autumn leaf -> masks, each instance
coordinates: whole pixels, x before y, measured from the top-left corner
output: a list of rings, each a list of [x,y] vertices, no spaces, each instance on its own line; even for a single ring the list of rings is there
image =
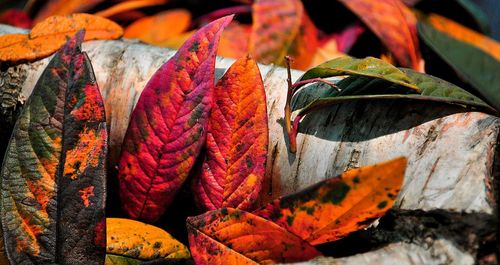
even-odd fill
[[[399,63],[403,66],[419,70],[422,70],[416,26],[417,20],[411,11],[402,3],[398,0],[381,0],[377,1],[369,0],[339,0],[361,19],[380,39],[394,55]]]
[[[318,30],[309,17],[305,11],[302,17],[302,22],[299,28],[299,30],[287,53],[290,57],[294,58],[294,69],[305,70],[311,66],[314,57],[314,53],[317,49],[319,44],[318,39]]]
[[[267,64],[272,63],[281,64],[283,59],[298,33],[301,26],[303,16],[305,11],[300,0],[256,0],[252,6],[252,16],[253,22],[249,49],[250,53],[256,60]]]
[[[175,56],[170,59],[154,74],[144,89],[132,114],[129,126],[125,136],[119,168],[120,195],[123,209],[132,219],[140,219],[152,222],[158,219],[163,213],[188,175],[205,141],[209,115],[213,97],[215,62],[217,46],[222,31],[230,22],[233,16],[228,16],[217,20],[197,31],[178,51]]]
[[[28,15],[27,13],[22,10],[14,9],[8,9],[0,13],[0,23],[5,24],[11,25],[17,27],[24,28],[26,29],[31,28],[32,23],[33,23],[31,19]]]
[[[149,44],[156,45],[161,43],[184,32],[189,28],[191,20],[191,16],[190,12],[184,9],[174,9],[155,14],[155,15],[143,18],[136,21],[130,25],[125,29],[124,38],[139,39],[144,42]]]
[[[104,262],[105,246],[105,222],[104,218],[105,194],[105,160],[107,152],[107,135],[104,110],[104,106],[89,59],[79,48],[84,37],[84,32],[80,31],[56,54],[40,77],[15,126],[5,157],[1,174],[1,216],[6,250],[11,264],[98,264]]]
[[[106,218],[107,239],[106,250],[106,264],[123,264],[160,259],[168,260],[189,259],[190,255],[188,248],[178,241],[165,231],[157,227],[133,220],[120,218]]]
[[[194,193],[204,208],[211,210],[223,207],[230,207],[246,210],[251,208],[261,189],[265,173],[265,165],[267,156],[268,130],[265,92],[260,72],[258,67],[254,60],[247,57],[238,60],[230,67],[215,88],[214,101],[208,125],[206,154],[201,175],[195,180]]]
[[[34,22],[37,23],[42,21],[49,17],[54,16],[64,16],[76,13],[86,12],[88,11],[103,1],[104,0],[52,0],[45,3],[35,17]]]
[[[337,177],[320,182],[294,194],[283,197],[254,212],[257,215],[272,221],[310,243],[315,245],[337,240],[353,232],[364,228],[372,223],[376,219],[383,215],[394,203],[403,182],[406,163],[406,158],[399,158],[391,161],[347,171]]]
[[[34,26],[29,35],[21,34],[9,34],[0,36],[0,62],[8,61],[13,62],[23,60],[34,60],[48,56],[58,50],[66,41],[68,37],[73,35],[78,31],[82,29],[86,29],[85,40],[106,39],[115,39],[120,37],[123,33],[122,27],[109,20],[88,14],[74,14],[69,16],[56,16],[50,17]]]
[[[251,26],[247,25],[241,24],[233,20],[224,31],[221,38],[218,51],[218,55],[223,57],[230,58],[240,58],[245,56],[248,54],[250,33],[251,33]]]
[[[190,249],[194,260],[198,265],[211,264],[270,264],[284,262],[295,262],[308,260],[321,255],[316,249],[295,235],[276,224],[251,213],[236,209],[228,208],[222,208],[194,217],[188,217],[187,222]]]
[[[441,32],[455,39],[476,47],[484,52],[489,54],[497,60],[500,61],[500,43],[484,35],[474,31],[451,20],[436,14],[431,14],[425,18],[425,21]]]
[[[95,13],[96,16],[107,17],[109,17],[108,18],[121,13],[137,9],[147,7],[160,5],[164,4],[168,2],[168,0],[131,0],[127,1],[121,2],[107,9]]]

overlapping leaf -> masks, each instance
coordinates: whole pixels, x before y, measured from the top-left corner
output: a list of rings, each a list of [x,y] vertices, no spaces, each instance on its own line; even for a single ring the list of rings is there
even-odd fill
[[[370,0],[339,0],[361,19],[380,39],[394,55],[402,66],[408,67],[421,70],[421,60],[416,29],[416,19],[412,12],[402,3],[398,0],[380,0],[376,1]]]
[[[399,85],[404,86],[419,92],[418,87],[412,83],[411,79],[400,70],[392,65],[376,58],[370,57],[359,59],[348,56],[344,56],[329,61],[319,65],[307,71],[299,80],[306,80],[316,78],[323,78],[344,75],[354,75],[370,77],[382,79]]]
[[[209,264],[269,264],[283,262],[295,262],[308,260],[317,256],[322,255],[317,250],[301,239],[278,225],[253,214],[241,210],[229,208],[224,208],[212,211],[199,216],[188,218],[187,224],[191,254],[198,265]]]
[[[201,176],[195,180],[194,193],[204,208],[211,210],[223,207],[229,207],[247,210],[251,207],[260,192],[265,173],[265,165],[267,156],[268,132],[265,91],[259,69],[255,61],[247,57],[237,60],[228,70],[217,85],[215,91],[214,104],[210,116],[207,137],[207,148]]]
[[[459,24],[451,20],[441,16],[434,14],[432,14],[427,17],[425,21],[431,25],[436,29],[442,32],[455,39],[476,47],[484,52],[489,54],[497,60],[500,60],[500,43],[484,35],[474,31]]]
[[[85,40],[104,39],[115,39],[120,37],[123,33],[123,29],[118,25],[110,20],[87,14],[74,14],[69,16],[55,16],[48,18],[34,26],[30,34],[9,34],[0,36],[0,61],[9,61],[34,60],[48,56],[56,51],[66,42],[67,38],[82,29],[86,30]]]
[[[476,47],[456,39],[436,29],[426,22],[420,22],[418,27],[420,35],[425,43],[429,46],[464,79],[476,88],[486,101],[497,110],[500,110],[500,93],[498,93],[500,85],[500,77],[497,73],[500,68],[500,61],[496,59],[491,55]]]
[[[305,70],[310,67],[314,57],[314,53],[318,47],[318,30],[309,17],[305,11],[302,17],[302,21],[300,25],[299,30],[292,43],[288,50],[287,54],[295,59],[293,65],[295,69]],[[261,45],[267,45],[262,43]]]
[[[230,58],[240,58],[248,54],[250,33],[251,33],[251,27],[248,25],[241,24],[235,21],[233,21],[225,30],[222,35],[219,46],[218,55],[223,57]]]
[[[173,37],[175,37],[186,31],[189,27],[191,22],[191,14],[186,9],[174,9],[155,14],[155,15],[143,18],[136,21],[130,25],[125,29],[124,38],[135,38],[150,44],[157,45]]]
[[[62,16],[69,15],[75,13],[87,12],[94,7],[104,0],[52,0],[43,5],[42,7],[35,17],[35,23],[38,23],[51,16]]]
[[[253,22],[249,49],[251,54],[257,61],[265,63],[275,63],[280,64],[293,42],[299,31],[304,14],[304,9],[300,0],[256,0],[252,6]]]
[[[73,38],[56,54],[42,74],[15,126],[5,157],[1,174],[1,215],[6,251],[12,264],[100,264],[104,261],[105,247],[105,222],[104,218],[105,178],[105,159],[107,151],[107,135],[103,102],[88,58],[79,48],[85,34],[81,31]]]
[[[95,13],[95,15],[103,17],[111,17],[121,13],[141,8],[160,5],[164,4],[168,2],[168,0],[128,0],[130,1],[125,1],[118,3],[115,5],[107,9]]]
[[[406,158],[399,158],[391,161],[348,171],[335,178],[323,181],[297,193],[283,197],[254,212],[255,214],[272,221],[310,243],[315,245],[339,239],[350,233],[368,226],[376,219],[383,215],[393,204],[403,182],[406,165]]]
[[[167,232],[159,228],[140,222],[132,220],[119,218],[106,218],[107,225],[106,264],[114,264],[118,265],[127,264],[137,264],[143,261],[164,259],[165,261],[172,260],[187,259],[191,257],[187,247],[175,239]]]
[[[131,116],[130,123],[125,136],[119,168],[120,195],[124,211],[134,219],[153,221],[157,220],[163,213],[188,175],[201,148],[205,141],[207,125],[213,97],[215,61],[217,46],[222,31],[232,19],[232,15],[216,20],[198,31],[181,47],[177,53],[156,72],[145,87]]]

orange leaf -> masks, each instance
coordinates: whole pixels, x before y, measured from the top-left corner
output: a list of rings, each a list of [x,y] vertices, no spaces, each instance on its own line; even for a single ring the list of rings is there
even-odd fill
[[[470,29],[442,16],[436,14],[432,14],[427,17],[427,21],[436,29],[444,33],[445,33],[451,37],[476,47],[489,54],[498,60],[500,60],[500,43],[484,35]]]
[[[265,63],[274,63],[278,64],[282,63],[287,52],[292,43],[299,32],[304,12],[303,6],[300,0],[256,0],[252,7],[253,17],[253,24],[251,33],[249,50],[252,55],[257,61]]]
[[[107,9],[95,13],[95,15],[103,17],[110,17],[112,16],[123,12],[141,8],[146,7],[160,5],[164,4],[168,2],[168,0],[130,0],[132,1],[127,1],[119,3]]]
[[[107,19],[88,14],[75,14],[68,16],[57,16],[51,17],[39,23],[34,27],[29,35],[19,34],[9,34],[0,36],[0,61],[34,60],[48,56],[58,50],[65,43],[67,38],[82,29],[87,29],[84,40],[105,39],[115,39],[120,37],[123,33],[123,29],[114,22]]]
[[[75,13],[87,12],[95,6],[104,0],[51,0],[46,3],[41,9],[38,13],[34,20],[34,23],[37,23],[51,16],[60,15],[69,15]]]
[[[158,46],[173,49],[179,49],[196,31],[194,30],[192,31],[186,32],[179,35],[166,40],[162,42],[156,44],[156,46]]]
[[[247,210],[253,205],[261,189],[265,173],[265,165],[267,156],[268,136],[268,125],[266,107],[266,97],[260,71],[255,61],[247,57],[238,60],[231,66],[216,86],[214,102],[210,116],[206,144],[206,154],[201,175],[195,181],[194,192],[203,207],[210,210],[226,207],[237,208]]]
[[[155,15],[139,19],[130,25],[125,29],[124,38],[135,38],[147,43],[155,45],[171,38],[179,35],[189,28],[191,20],[191,16],[190,12],[184,9],[174,9],[155,14]]]
[[[296,69],[302,70],[306,70],[310,67],[313,60],[314,54],[318,46],[318,31],[316,27],[311,20],[305,11],[302,17],[302,22],[299,28],[299,32],[292,43],[288,51],[288,55],[289,55],[294,59],[293,66]]]
[[[341,238],[352,232],[362,229],[381,216],[393,205],[403,181],[406,164],[406,158],[398,158],[384,163],[347,171],[336,178],[325,180],[297,193],[283,197],[254,212],[255,214],[270,220],[314,245],[336,240]]]
[[[416,32],[416,19],[412,12],[403,3],[398,0],[380,0],[376,1],[370,0],[339,0],[360,18],[380,39],[394,55],[399,63],[403,66],[410,67],[414,69],[421,70],[421,59],[418,46],[418,40]]]
[[[223,57],[234,58],[240,58],[244,56],[248,53],[249,41],[251,29],[250,25],[244,25],[236,22],[232,22],[224,31],[221,38],[218,51],[218,55]]]
[[[222,208],[194,217],[187,218],[187,224],[191,254],[196,264],[200,265],[205,264],[268,264],[284,262],[295,262],[308,260],[317,256],[322,255],[316,249],[295,235],[276,224],[251,213],[236,209],[228,208]]]
[[[344,56],[345,54],[340,51],[339,51],[336,38],[332,37],[327,40],[320,45],[317,49],[315,53],[312,61],[311,66],[315,66],[325,62],[329,60]]]

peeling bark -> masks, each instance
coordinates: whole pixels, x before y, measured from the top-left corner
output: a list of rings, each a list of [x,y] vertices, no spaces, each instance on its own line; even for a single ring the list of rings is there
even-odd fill
[[[270,134],[268,160],[266,167],[266,180],[260,199],[261,204],[327,178],[334,177],[347,169],[376,163],[400,156],[406,156],[409,162],[403,187],[394,208],[394,212],[381,219],[378,227],[362,231],[369,248],[351,253],[355,256],[334,259],[321,258],[306,264],[376,264],[411,264],[415,263],[458,264],[487,263],[491,260],[496,261],[491,245],[496,243],[498,205],[494,188],[500,186],[494,179],[498,174],[497,140],[499,136],[500,120],[496,117],[478,112],[466,112],[465,108],[432,102],[417,102],[405,100],[383,100],[368,102],[353,102],[321,110],[305,117],[300,124],[296,154],[289,153],[283,125],[283,113],[286,97],[286,70],[279,67],[260,65],[266,91]],[[110,170],[115,167],[130,114],[148,80],[159,67],[173,55],[174,51],[141,44],[136,42],[118,40],[114,41],[95,41],[84,43],[83,48],[90,56],[106,107],[108,129],[110,133],[110,156],[108,161]],[[16,99],[29,96],[38,78],[50,59],[46,58],[37,62],[2,68],[0,75],[0,91],[21,91]],[[314,84],[305,88],[294,102],[295,106],[300,106],[321,94],[326,87]],[[216,73],[218,79],[234,60],[218,58]],[[2,95],[1,104],[11,104],[16,97],[14,93],[9,93],[10,98],[4,102]],[[0,27],[0,34],[12,32],[12,28]],[[296,81],[302,73],[292,70],[292,76]],[[113,189],[114,181],[110,180],[108,184]],[[7,88],[6,83],[15,84]],[[111,193],[108,198],[117,197]]]

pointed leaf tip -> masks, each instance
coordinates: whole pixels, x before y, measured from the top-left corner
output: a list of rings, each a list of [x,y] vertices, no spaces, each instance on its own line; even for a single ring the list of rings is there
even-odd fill
[[[209,115],[212,105],[214,86],[215,59],[219,39],[223,29],[229,24],[234,16],[230,15],[216,20],[199,30],[186,41],[174,56],[163,65],[151,78],[143,91],[135,108],[132,113],[130,123],[125,136],[119,166],[120,195],[124,211],[133,219],[140,219],[150,222],[157,220],[164,212],[187,177],[205,141]]]

